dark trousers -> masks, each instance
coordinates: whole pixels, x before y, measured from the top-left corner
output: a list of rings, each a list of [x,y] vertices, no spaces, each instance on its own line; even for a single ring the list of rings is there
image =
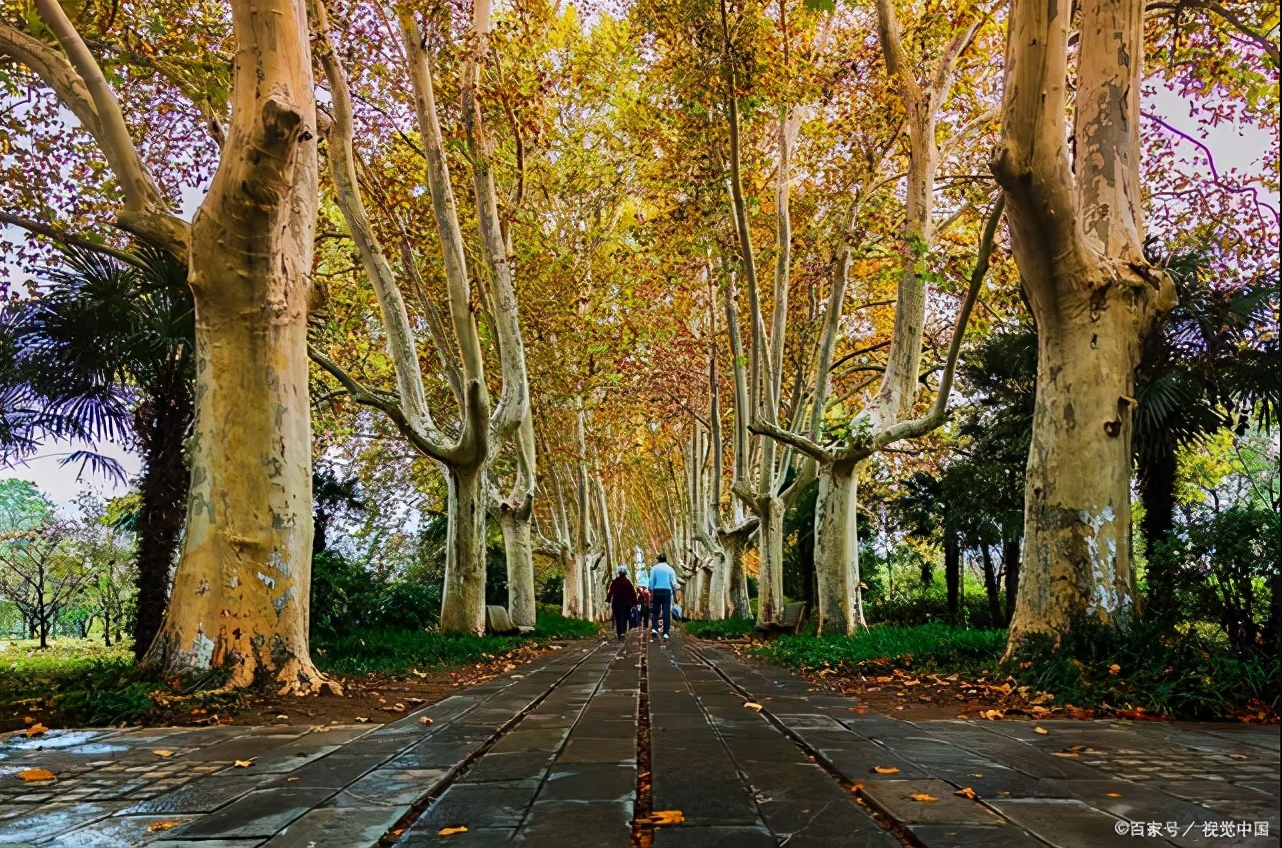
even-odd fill
[[[612,606],[613,619],[618,637],[624,636],[628,629],[630,615],[632,606],[615,603]]]
[[[662,633],[666,635],[670,630],[672,592],[668,589],[654,589],[652,593],[651,607],[652,611],[652,629],[657,630],[659,626],[660,616],[662,614],[663,628]]]

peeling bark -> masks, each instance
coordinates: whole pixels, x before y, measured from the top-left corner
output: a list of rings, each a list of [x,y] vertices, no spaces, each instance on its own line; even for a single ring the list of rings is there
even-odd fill
[[[1072,8],[1016,0],[1010,15],[1001,142],[991,167],[1007,195],[1012,246],[1038,330],[1039,348],[1037,393],[1026,487],[1023,570],[1006,653],[1014,655],[1041,638],[1056,646],[1067,632],[1086,621],[1123,625],[1133,609],[1130,539],[1131,420],[1134,373],[1142,337],[1156,319],[1174,304],[1174,284],[1144,261],[1142,208],[1139,187],[1139,90],[1142,74],[1143,0],[1090,1],[1083,4],[1073,133],[1075,152],[1068,148],[1068,41]]]
[[[300,4],[287,0],[248,0],[232,3],[232,21],[239,48],[235,70],[235,102],[228,143],[208,195],[191,227],[189,279],[195,301],[197,350],[196,423],[192,457],[192,482],[182,556],[175,575],[172,601],[145,663],[167,675],[225,668],[230,687],[270,681],[288,693],[316,692],[326,683],[311,663],[308,648],[311,534],[311,450],[306,339],[314,228],[317,208],[316,127],[306,17]]]

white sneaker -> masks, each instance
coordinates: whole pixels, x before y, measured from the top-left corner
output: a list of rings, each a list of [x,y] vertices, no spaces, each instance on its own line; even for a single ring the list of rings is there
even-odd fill
[[[662,637],[665,641],[666,640],[669,638],[669,634],[665,633]]]
[[[651,631],[652,635],[658,635],[658,633],[657,629],[652,629]]]

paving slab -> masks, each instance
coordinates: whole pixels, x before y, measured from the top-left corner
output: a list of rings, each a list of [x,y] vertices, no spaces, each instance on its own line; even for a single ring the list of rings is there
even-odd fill
[[[900,824],[998,825],[1002,823],[1001,819],[986,807],[974,800],[955,795],[955,786],[936,779],[917,780],[887,780],[866,783],[861,792]]]

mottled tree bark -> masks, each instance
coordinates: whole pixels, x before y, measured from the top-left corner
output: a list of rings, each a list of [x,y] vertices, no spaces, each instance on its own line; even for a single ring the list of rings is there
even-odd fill
[[[234,103],[228,141],[208,195],[190,228],[189,280],[195,301],[197,346],[196,423],[192,457],[192,482],[182,554],[174,579],[173,599],[145,663],[164,673],[187,673],[213,668],[227,669],[230,687],[271,681],[283,692],[314,692],[324,683],[307,653],[311,538],[311,450],[306,337],[314,229],[318,198],[315,109],[306,17],[301,3],[284,0],[241,0],[230,5],[238,49],[234,75]]]
[[[1134,608],[1129,546],[1133,375],[1143,334],[1174,301],[1173,284],[1144,260],[1140,179],[1139,100],[1143,51],[1143,0],[1088,0],[1082,6],[1072,133],[1068,125],[1068,45],[1073,7],[1015,0],[1009,22],[1001,141],[992,169],[1006,192],[1012,246],[1039,333],[1038,383],[1026,488],[1023,573],[1007,651],[1012,655],[1043,637],[1055,645],[1073,628],[1087,621],[1113,625],[1125,623]]]

